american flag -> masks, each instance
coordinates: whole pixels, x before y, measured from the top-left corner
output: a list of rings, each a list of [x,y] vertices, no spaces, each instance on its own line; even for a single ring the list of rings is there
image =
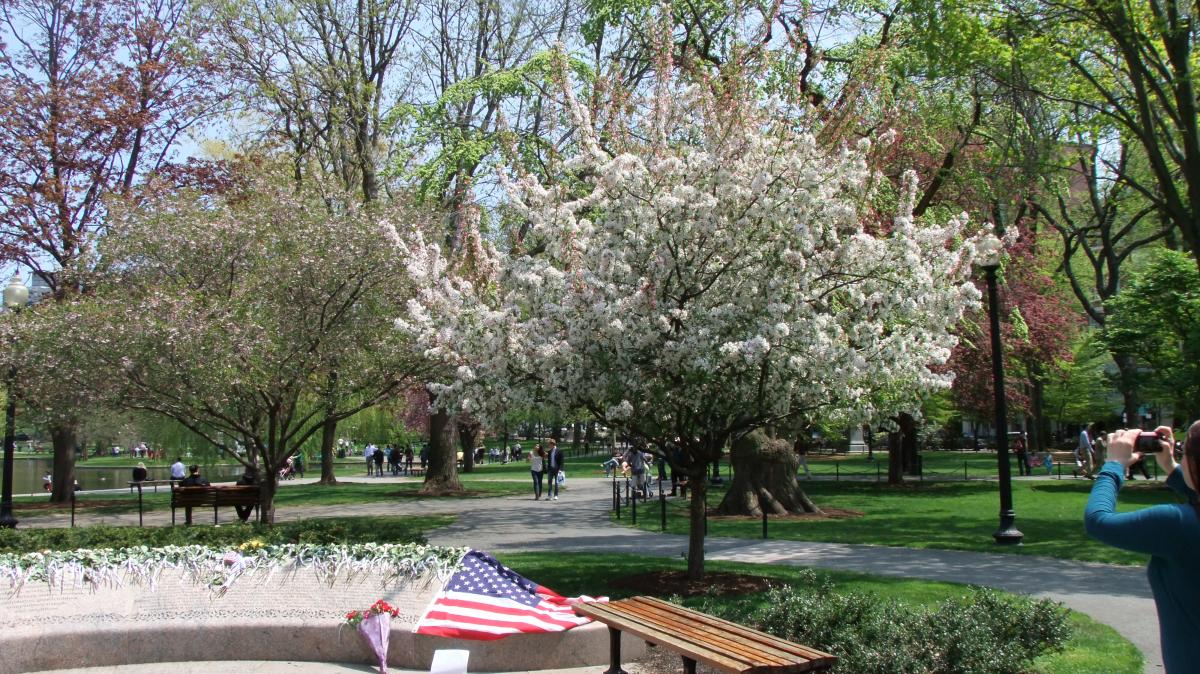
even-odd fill
[[[415,633],[476,640],[496,640],[512,634],[562,631],[590,622],[589,618],[575,615],[569,604],[570,600],[527,579],[503,565],[486,553],[472,550],[463,557],[460,568],[437,595],[417,624]],[[588,597],[579,597],[584,601],[596,601]]]

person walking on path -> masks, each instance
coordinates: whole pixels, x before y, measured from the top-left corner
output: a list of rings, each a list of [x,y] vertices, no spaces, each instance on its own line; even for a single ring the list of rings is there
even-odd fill
[[[377,477],[382,477],[384,466],[385,452],[382,448],[377,448],[373,456],[375,473],[373,474]]]
[[[546,454],[539,443],[536,448],[530,459],[530,468],[534,487],[535,501],[541,498],[543,490],[543,480],[545,472],[545,460]]]
[[[1084,476],[1089,479],[1094,479],[1094,450],[1091,435],[1094,431],[1094,424],[1087,424],[1089,425],[1080,432],[1079,439],[1075,453],[1076,467],[1083,472]]]
[[[1150,555],[1147,572],[1159,619],[1160,642],[1165,670],[1170,674],[1194,671],[1200,657],[1200,585],[1195,578],[1195,569],[1200,568],[1200,500],[1195,489],[1200,481],[1200,421],[1189,428],[1184,445],[1182,465],[1176,463],[1173,452],[1174,442],[1171,428],[1156,428],[1158,451],[1152,454],[1168,477],[1165,484],[1188,502],[1157,505],[1130,512],[1116,513],[1117,498],[1126,468],[1149,452],[1136,451],[1141,430],[1121,430],[1108,437],[1109,460],[1102,468],[1091,493],[1085,512],[1085,529],[1089,535],[1114,547]]]
[[[808,445],[807,439],[795,442],[794,447],[798,460],[799,466],[803,469],[806,479],[811,479],[812,477],[811,471],[807,461]]]
[[[364,449],[364,457],[366,465],[367,476],[369,477],[373,475],[374,455],[376,451],[376,447],[372,443],[368,443]]]
[[[1013,442],[1013,449],[1018,465],[1019,476],[1031,475],[1031,470],[1028,461],[1028,455],[1025,434],[1022,430],[1016,437]]]
[[[565,457],[563,452],[558,446],[554,439],[548,440],[549,450],[547,457],[547,471],[549,481],[547,487],[547,498],[557,501],[559,492],[558,480],[559,476],[565,465]]]
[[[391,446],[389,453],[389,462],[391,475],[396,476],[400,475],[402,463],[402,452],[399,447]]]

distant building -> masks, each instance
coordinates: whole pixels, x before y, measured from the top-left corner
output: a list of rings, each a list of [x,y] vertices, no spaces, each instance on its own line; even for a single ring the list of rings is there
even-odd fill
[[[48,274],[39,272],[33,272],[32,277],[32,281],[30,285],[29,304],[35,304],[53,292],[47,278]]]

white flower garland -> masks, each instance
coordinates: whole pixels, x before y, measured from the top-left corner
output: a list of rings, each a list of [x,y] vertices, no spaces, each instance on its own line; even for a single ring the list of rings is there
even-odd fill
[[[331,586],[338,580],[352,581],[358,578],[380,579],[382,584],[411,582],[429,573],[444,581],[456,570],[467,549],[413,544],[376,544],[330,545],[296,544],[267,545],[253,539],[236,547],[181,546],[84,549],[0,555],[0,585],[6,580],[10,598],[31,582],[46,582],[53,590],[87,588],[93,591],[103,587],[145,586],[153,590],[164,572],[173,572],[222,596],[239,578],[248,575],[260,576],[266,583],[277,573],[294,574],[304,569],[312,569],[320,581]]]

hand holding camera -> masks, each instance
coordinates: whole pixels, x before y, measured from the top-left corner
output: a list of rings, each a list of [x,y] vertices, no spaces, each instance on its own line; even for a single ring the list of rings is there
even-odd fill
[[[1141,431],[1136,429],[1120,430],[1110,435],[1108,457],[1119,462],[1126,467],[1146,456],[1153,455],[1162,470],[1167,474],[1174,470],[1176,463],[1173,451],[1174,443],[1172,430],[1168,427],[1160,426],[1154,431]]]

